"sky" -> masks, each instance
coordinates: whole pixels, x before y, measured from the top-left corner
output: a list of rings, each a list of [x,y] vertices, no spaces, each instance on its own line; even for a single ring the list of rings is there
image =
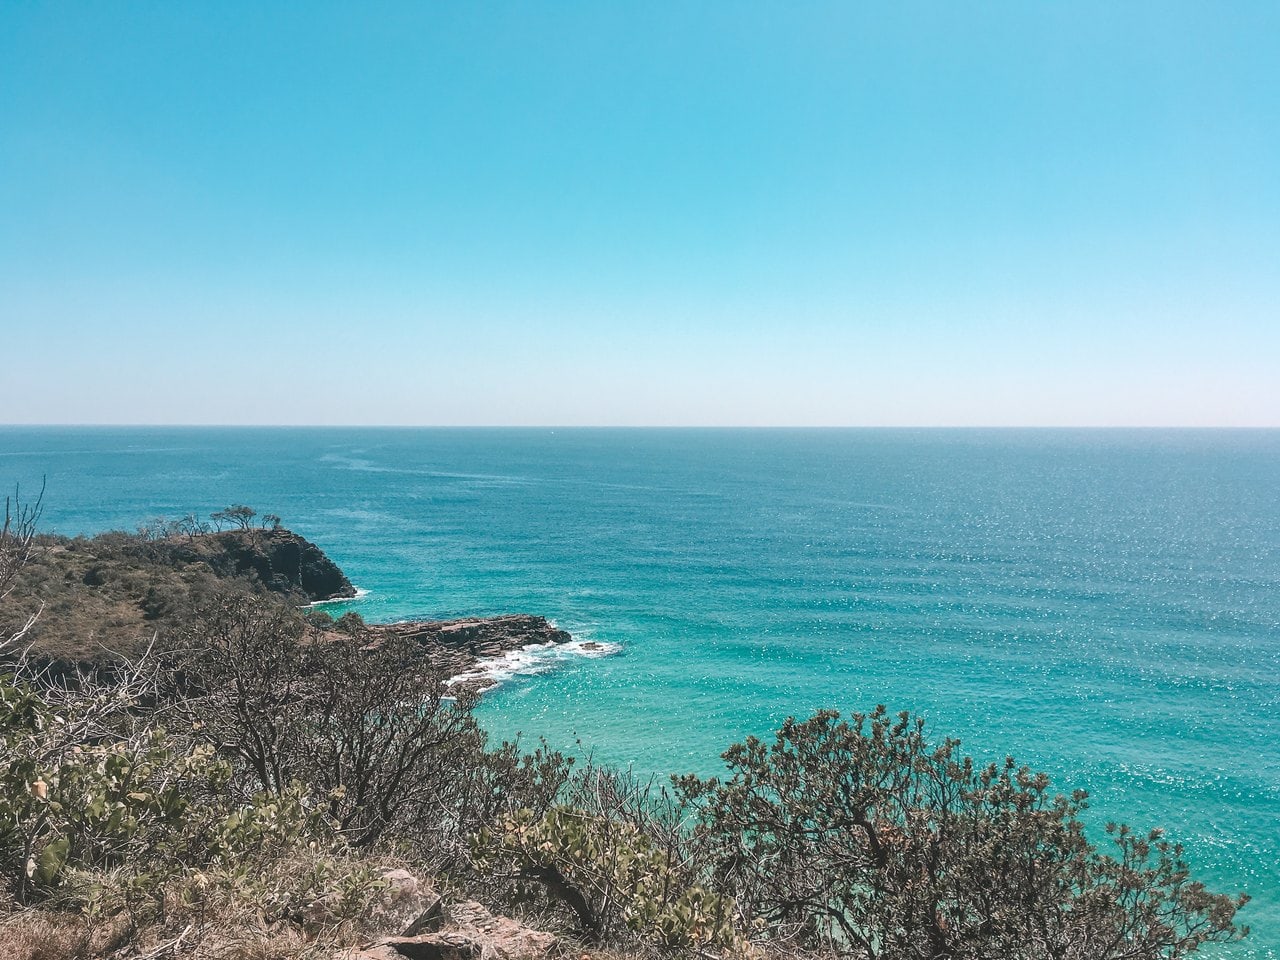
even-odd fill
[[[0,3],[0,422],[516,425],[1280,425],[1280,4],[1241,2],[634,3],[10,2]]]

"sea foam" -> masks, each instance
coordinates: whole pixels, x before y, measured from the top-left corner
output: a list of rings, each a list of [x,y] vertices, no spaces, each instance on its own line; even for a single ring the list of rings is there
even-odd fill
[[[470,669],[452,677],[446,682],[449,687],[462,683],[474,683],[480,692],[490,691],[513,679],[534,676],[555,670],[574,660],[583,658],[594,659],[617,654],[622,650],[621,644],[604,642],[580,637],[565,643],[531,644],[498,656],[480,659]]]
[[[305,605],[307,608],[324,606],[332,604],[349,603],[361,600],[369,595],[372,591],[358,587],[354,587],[355,591],[355,595],[351,597],[346,597],[332,598],[324,600],[314,601]]]

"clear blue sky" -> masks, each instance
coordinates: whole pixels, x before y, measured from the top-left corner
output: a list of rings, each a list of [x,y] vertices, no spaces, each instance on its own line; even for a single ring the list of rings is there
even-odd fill
[[[1280,424],[1280,2],[740,3],[11,3],[0,16],[0,422],[548,424]]]

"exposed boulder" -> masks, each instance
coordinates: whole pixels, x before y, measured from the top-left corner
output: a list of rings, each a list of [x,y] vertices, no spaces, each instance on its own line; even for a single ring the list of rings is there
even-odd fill
[[[381,878],[385,886],[381,896],[373,904],[368,921],[374,928],[398,932],[401,936],[410,937],[439,929],[444,920],[443,900],[436,892],[433,886],[403,869],[386,871]]]
[[[532,929],[512,919],[494,914],[475,901],[466,901],[448,909],[449,923],[481,945],[481,956],[486,960],[538,960],[558,956],[564,952],[564,944],[553,934]]]
[[[411,937],[440,929],[445,919],[442,899],[431,884],[402,869],[384,871],[380,878],[381,888],[371,902],[362,920],[362,928],[375,933],[405,937]],[[340,921],[343,897],[338,893],[334,893],[316,901],[307,907],[301,918],[305,926],[318,927]]]
[[[442,919],[444,929],[413,935],[385,937],[362,947],[339,954],[337,960],[550,960],[567,955],[566,945],[552,934],[532,929],[512,919],[495,915],[475,901],[466,901],[445,910]]]
[[[491,657],[536,644],[565,643],[572,639],[569,633],[554,626],[545,617],[522,614],[492,617],[436,621],[410,621],[379,627],[382,631],[418,641],[426,645],[435,646],[480,658]]]

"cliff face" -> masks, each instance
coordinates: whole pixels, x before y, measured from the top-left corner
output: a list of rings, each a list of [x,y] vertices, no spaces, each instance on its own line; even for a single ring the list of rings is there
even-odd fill
[[[204,560],[221,575],[244,576],[253,574],[267,589],[280,593],[302,593],[309,601],[318,601],[354,597],[356,591],[346,576],[316,545],[289,530],[281,528],[274,530],[239,530],[208,535],[200,545]]]

